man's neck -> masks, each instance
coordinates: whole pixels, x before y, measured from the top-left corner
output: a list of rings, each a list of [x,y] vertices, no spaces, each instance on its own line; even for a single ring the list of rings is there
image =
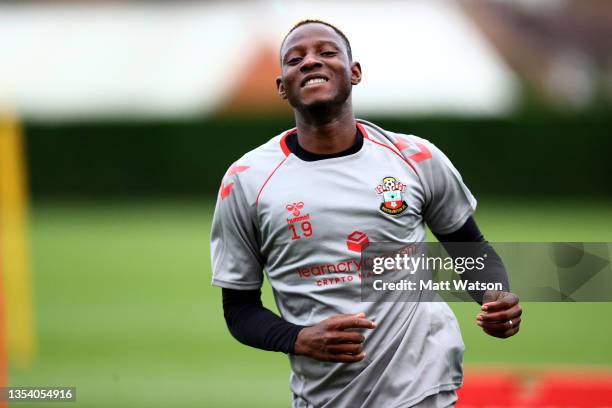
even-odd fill
[[[353,144],[355,140],[356,130],[356,121],[350,104],[339,111],[329,115],[321,115],[321,111],[316,117],[313,115],[306,115],[296,112],[296,121],[299,145],[305,150],[317,154],[335,154],[349,149]]]

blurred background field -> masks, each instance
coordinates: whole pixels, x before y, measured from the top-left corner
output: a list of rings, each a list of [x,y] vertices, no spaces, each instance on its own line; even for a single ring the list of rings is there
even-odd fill
[[[286,31],[301,18],[322,18],[338,25],[348,36],[364,71],[364,82],[353,90],[356,115],[394,131],[417,134],[435,143],[450,157],[479,201],[476,217],[487,239],[499,242],[612,241],[612,3],[605,0],[476,1],[470,0],[425,0],[368,2],[262,0],[249,2],[237,1],[144,2],[32,1],[0,3],[0,232],[0,304],[4,299],[5,322],[0,317],[0,339],[7,339],[9,385],[15,386],[77,386],[77,402],[53,406],[114,407],[288,407],[288,358],[242,346],[231,337],[224,325],[219,288],[210,287],[209,235],[215,198],[224,172],[242,154],[294,125],[290,109],[277,97],[273,79],[279,74],[277,49]],[[556,372],[612,372],[610,303],[525,303],[525,320],[520,335],[505,342],[485,336],[475,324],[476,304],[453,303],[466,344],[466,372]],[[274,309],[273,299],[266,283],[265,304]],[[0,340],[0,386],[3,379],[3,344]],[[28,284],[15,289],[15,277]]]

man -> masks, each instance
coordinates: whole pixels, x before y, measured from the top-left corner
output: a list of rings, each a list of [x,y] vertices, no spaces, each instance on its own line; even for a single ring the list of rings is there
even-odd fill
[[[487,334],[506,338],[519,332],[521,310],[516,296],[508,291],[507,277],[502,263],[480,233],[471,215],[477,203],[448,159],[433,144],[416,137],[392,133],[354,117],[350,90],[361,81],[361,65],[353,60],[349,40],[337,28],[325,22],[310,20],[299,22],[285,37],[280,50],[282,73],[276,81],[280,97],[288,101],[295,112],[296,128],[276,137],[241,158],[231,166],[223,179],[215,212],[212,235],[213,283],[223,288],[223,309],[230,332],[241,342],[261,349],[288,352],[292,368],[291,385],[294,407],[374,407],[451,406],[456,399],[455,389],[461,386],[463,345],[457,321],[445,302],[360,302],[360,264],[359,241],[412,243],[425,241],[425,222],[442,242],[477,242],[489,255],[487,263],[488,279],[503,282],[506,291],[486,293],[477,322]],[[263,307],[259,297],[265,269],[282,318]],[[478,301],[483,301],[483,294],[473,293]]]

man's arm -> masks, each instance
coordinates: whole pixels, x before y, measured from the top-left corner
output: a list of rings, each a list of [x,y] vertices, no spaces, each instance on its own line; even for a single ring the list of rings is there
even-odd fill
[[[445,234],[434,234],[443,245],[452,258],[463,257],[478,257],[486,254],[483,271],[472,270],[464,272],[460,277],[465,280],[492,283],[502,283],[503,291],[469,291],[472,298],[482,305],[481,312],[477,317],[477,324],[489,335],[502,338],[510,337],[517,333],[520,327],[522,310],[517,296],[510,292],[508,277],[505,267],[500,257],[484,238],[474,219],[470,216],[461,228],[451,233]]]
[[[453,258],[467,257],[472,258],[483,257],[485,266],[483,270],[467,270],[461,274],[461,278],[469,282],[473,282],[477,281],[489,283],[501,283],[504,291],[509,292],[510,290],[507,272],[501,258],[484,238],[473,217],[471,215],[463,225],[457,230],[451,233],[445,234],[434,234],[438,240],[442,243],[449,255]],[[474,300],[480,304],[483,304],[484,291],[469,291],[469,293]]]
[[[283,319],[264,307],[261,301],[261,290],[239,290],[223,288],[222,291],[224,315],[228,329],[237,340],[246,345],[269,351],[279,351],[285,353],[293,353],[296,340],[299,332],[304,326],[295,325]]]
[[[365,356],[363,349],[364,335],[350,330],[355,328],[370,329],[376,327],[375,323],[365,319],[365,314],[333,316],[315,325],[307,327],[293,324],[283,319],[264,307],[261,301],[261,290],[238,290],[222,288],[224,314],[227,325],[233,336],[243,344],[266,350],[303,355],[322,361],[343,362],[352,362],[361,361]]]

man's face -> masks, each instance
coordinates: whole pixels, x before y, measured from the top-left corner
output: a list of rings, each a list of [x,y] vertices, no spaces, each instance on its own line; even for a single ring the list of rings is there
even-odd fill
[[[281,97],[288,100],[291,106],[297,109],[329,105],[341,105],[350,97],[352,85],[358,84],[361,78],[361,69],[359,63],[349,61],[346,46],[343,40],[332,28],[322,24],[310,23],[296,28],[286,39],[281,50],[281,62],[282,74],[277,79],[278,92]]]

